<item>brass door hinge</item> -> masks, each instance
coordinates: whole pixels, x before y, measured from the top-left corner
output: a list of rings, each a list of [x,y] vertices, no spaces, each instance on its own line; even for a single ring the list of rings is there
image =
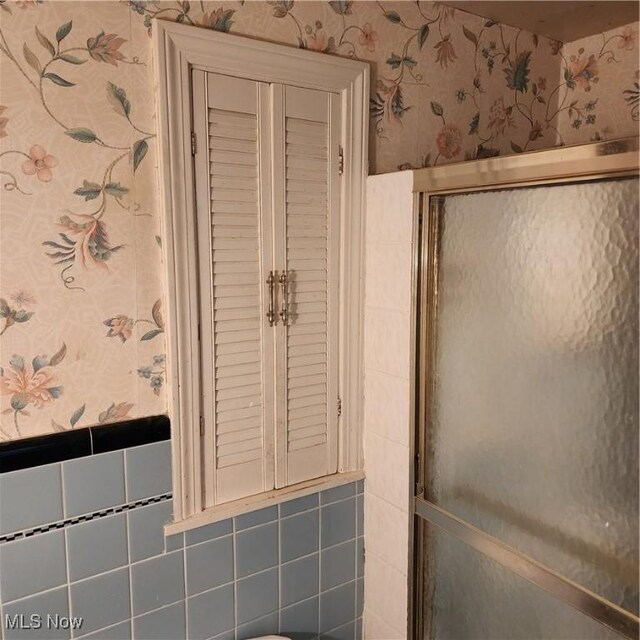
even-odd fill
[[[340,397],[338,397],[337,402],[337,416],[340,417],[342,413],[342,402]]]
[[[342,146],[340,146],[339,149],[338,169],[339,175],[343,175],[344,171],[344,151]]]

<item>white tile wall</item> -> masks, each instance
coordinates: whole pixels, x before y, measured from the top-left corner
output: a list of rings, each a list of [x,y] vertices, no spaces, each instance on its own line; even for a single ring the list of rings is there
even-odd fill
[[[407,636],[409,548],[410,450],[410,374],[413,226],[412,171],[369,177],[367,182],[365,304],[365,382],[364,439],[366,476],[365,491],[365,523],[366,539],[364,633],[365,640],[400,640]]]

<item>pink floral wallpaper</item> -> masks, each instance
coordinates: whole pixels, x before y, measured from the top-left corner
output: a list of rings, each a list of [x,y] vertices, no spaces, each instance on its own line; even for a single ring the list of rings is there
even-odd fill
[[[159,225],[151,32],[154,19],[166,19],[369,61],[372,66],[370,172],[379,173],[637,133],[639,90],[637,24],[566,45],[429,2],[382,2],[358,0],[287,0],[215,2],[192,0],[124,0],[120,1],[0,0],[0,440],[13,439],[165,412],[165,351],[162,300],[162,235]]]

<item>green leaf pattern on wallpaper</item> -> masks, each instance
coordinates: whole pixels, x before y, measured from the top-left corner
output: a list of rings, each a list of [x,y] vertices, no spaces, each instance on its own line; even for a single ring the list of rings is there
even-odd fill
[[[0,274],[0,439],[22,437],[163,412],[166,369],[162,301],[161,233],[159,228],[156,133],[150,36],[155,18],[269,40],[317,52],[371,62],[371,171],[377,173],[632,134],[637,127],[639,96],[637,25],[630,25],[568,46],[431,2],[262,0],[258,1],[162,0],[76,1],[0,0],[0,71],[4,80],[0,111],[0,193],[2,197],[2,235]],[[52,358],[34,355],[51,345],[66,345]]]

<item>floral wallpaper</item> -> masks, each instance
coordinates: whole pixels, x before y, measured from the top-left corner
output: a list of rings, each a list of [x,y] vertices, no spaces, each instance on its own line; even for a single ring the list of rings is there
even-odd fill
[[[166,19],[371,62],[372,66],[370,172],[378,173],[637,133],[640,87],[638,83],[638,28],[636,24],[566,45],[431,2],[381,2],[365,0],[269,0],[218,2],[190,0],[0,0],[0,441],[161,413],[166,410],[161,230],[159,226],[153,71],[150,36],[155,19]]]

